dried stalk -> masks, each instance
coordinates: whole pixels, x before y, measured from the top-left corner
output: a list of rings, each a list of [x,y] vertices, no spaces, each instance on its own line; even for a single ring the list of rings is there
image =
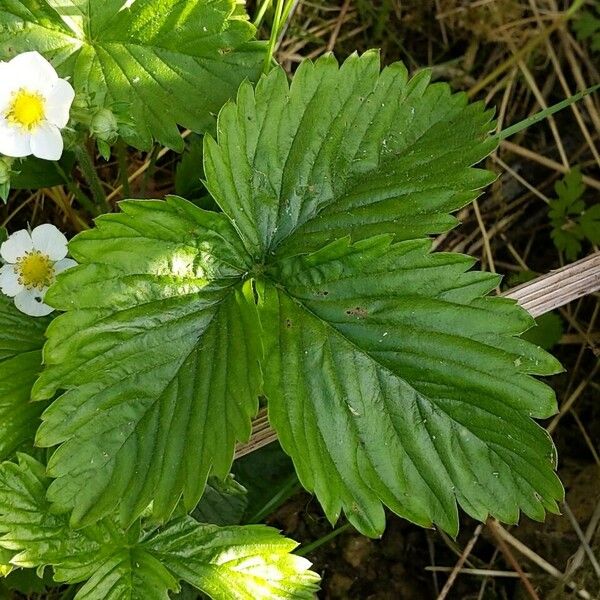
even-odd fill
[[[508,291],[504,296],[514,299],[534,317],[541,315],[566,304],[576,299],[600,290],[600,252],[596,252],[588,257],[555,271],[537,278],[532,281]],[[252,435],[249,442],[237,445],[235,456],[237,458],[248,454],[276,440],[278,436],[268,423],[266,410],[262,409],[254,420],[252,426]]]

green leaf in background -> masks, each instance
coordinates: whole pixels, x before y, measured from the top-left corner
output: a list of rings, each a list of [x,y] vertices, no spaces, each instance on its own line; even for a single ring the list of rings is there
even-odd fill
[[[560,339],[564,330],[563,322],[559,315],[553,312],[549,312],[536,318],[536,326],[525,332],[522,337],[526,340],[546,350],[550,350]]]
[[[250,523],[256,523],[260,522],[273,512],[294,493],[298,490],[299,485],[292,462],[277,443],[273,443],[259,449],[236,460],[231,468],[237,480],[246,488],[248,504],[243,522]]]
[[[177,166],[175,178],[175,190],[178,195],[190,199],[198,198],[201,195],[206,194],[202,181],[204,178],[204,173],[202,168],[203,154],[203,140],[201,136],[193,134],[186,144],[186,148]]]
[[[557,408],[552,390],[529,375],[549,375],[561,369],[556,359],[518,337],[535,321],[511,299],[485,297],[499,282],[494,275],[469,270],[475,261],[462,255],[432,253],[426,234],[446,230],[457,222],[448,214],[474,198],[493,175],[473,168],[498,142],[489,139],[490,113],[442,84],[429,84],[426,72],[411,78],[399,63],[380,71],[378,54],[370,52],[339,65],[331,56],[302,63],[290,85],[283,71],[276,68],[254,88],[243,83],[236,103],[227,104],[220,113],[217,140],[205,136],[205,168],[207,187],[224,212],[211,214],[177,199],[123,203],[123,214],[100,217],[97,229],[80,234],[69,246],[80,266],[61,275],[46,300],[66,313],[54,320],[45,351],[46,366],[33,395],[41,400],[63,392],[46,412],[37,440],[44,446],[60,445],[50,462],[49,498],[63,509],[72,509],[72,523],[89,524],[119,506],[122,522],[130,523],[153,501],[154,518],[166,520],[182,493],[185,506],[196,505],[209,472],[222,477],[230,466],[235,440],[247,438],[259,395],[267,396],[270,420],[306,488],[316,493],[332,523],[344,512],[353,525],[371,537],[382,534],[385,506],[416,523],[457,533],[459,505],[480,521],[490,515],[515,523],[521,511],[539,520],[564,494],[555,473],[556,455],[549,435],[531,419],[549,417]]]
[[[65,180],[54,162],[40,159],[31,156],[13,165],[14,172],[11,175],[10,183],[12,189],[37,189],[45,187],[51,187],[65,184]],[[75,162],[75,158],[73,154],[69,152],[65,152],[61,158],[60,165],[65,172],[70,173]]]
[[[551,200],[548,213],[552,227],[551,236],[557,249],[565,253],[568,260],[576,260],[582,251],[582,242],[587,239],[592,244],[600,244],[600,203],[588,207],[583,199],[585,187],[579,167],[575,167],[555,184],[556,199]]]
[[[590,46],[593,51],[600,52],[600,5],[598,5],[596,9],[596,14],[591,11],[584,11],[580,13],[578,17],[572,21],[572,25],[578,40],[586,42],[589,42]]]
[[[22,313],[15,308],[13,300],[0,293],[0,460],[11,458],[17,449],[28,449],[32,446],[35,433],[40,423],[39,417],[45,407],[45,403],[35,403],[30,400],[31,389],[42,368],[42,350],[45,340],[44,334],[51,318],[33,318]],[[0,227],[0,243],[5,231]]]
[[[18,464],[7,462],[0,465],[0,546],[13,552],[11,563],[14,567],[53,567],[55,581],[71,583],[86,582],[75,595],[76,600],[167,600],[169,591],[179,591],[179,580],[184,580],[216,600],[227,599],[251,600],[266,599],[310,599],[316,591],[318,576],[309,570],[310,563],[302,558],[289,553],[298,545],[266,526],[222,527],[200,524],[190,517],[176,519],[162,529],[144,531],[138,523],[127,532],[120,530],[109,518],[82,530],[69,529],[68,517],[53,513],[45,496],[48,480],[44,474],[44,466],[28,456],[20,454]]]
[[[247,491],[231,475],[223,480],[213,477],[209,478],[200,501],[193,511],[192,516],[201,523],[208,523],[222,526],[229,525],[236,525],[241,523],[248,504]]]
[[[153,140],[177,150],[184,149],[177,124],[199,132],[213,128],[215,114],[245,78],[256,80],[260,74],[264,53],[264,44],[250,41],[256,32],[235,0],[105,0],[0,0],[0,60],[6,60],[18,53],[35,49],[50,59],[63,77],[70,76],[79,98],[87,98],[98,109],[127,105],[135,126],[122,132],[127,142],[135,147],[149,149]]]

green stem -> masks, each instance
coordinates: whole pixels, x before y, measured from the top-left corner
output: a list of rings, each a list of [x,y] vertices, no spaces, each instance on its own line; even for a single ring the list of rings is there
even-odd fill
[[[253,23],[256,28],[259,28],[265,16],[268,9],[272,5],[272,0],[264,0],[261,5],[258,11]]]
[[[122,185],[123,193],[125,198],[131,198],[131,191],[128,177],[127,166],[127,161],[126,146],[123,140],[119,140],[116,146],[116,151],[119,168],[121,184]]]
[[[351,523],[347,523],[329,533],[313,542],[312,543],[302,547],[294,553],[300,556],[305,556],[309,554],[324,544],[335,538],[341,534],[353,528],[352,527]]]
[[[264,62],[263,71],[265,74],[270,70],[277,41],[281,29],[283,12],[284,10],[284,0],[277,0],[268,47]]]
[[[294,472],[283,484],[279,490],[253,515],[246,522],[252,524],[262,522],[268,515],[272,513],[284,502],[300,489],[300,485],[296,474]]]
[[[574,95],[523,120],[499,132],[496,136],[499,140],[503,140],[545,119],[555,113],[571,105],[597,90],[600,89],[600,84],[598,84],[581,91]]]
[[[57,170],[70,192],[73,194],[81,206],[88,211],[91,215],[95,216],[99,214],[97,207],[94,204],[73,181],[71,177],[66,173],[58,161],[53,162]]]
[[[81,171],[91,191],[95,203],[101,207],[102,212],[110,212],[110,208],[106,200],[106,195],[92,159],[84,144],[75,147],[75,155]]]
[[[141,188],[141,196],[145,198],[149,180],[154,176],[159,152],[159,145],[154,145],[149,155],[149,167],[145,172],[143,176]]]

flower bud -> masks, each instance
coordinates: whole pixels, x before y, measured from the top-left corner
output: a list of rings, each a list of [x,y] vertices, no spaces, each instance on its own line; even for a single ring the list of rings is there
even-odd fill
[[[104,108],[96,112],[92,118],[90,126],[91,134],[99,140],[112,144],[116,142],[118,138],[118,124],[117,117],[108,109]]]

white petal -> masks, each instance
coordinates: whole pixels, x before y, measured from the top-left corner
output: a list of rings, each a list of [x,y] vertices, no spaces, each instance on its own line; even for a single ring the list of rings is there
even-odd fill
[[[7,110],[9,106],[10,100],[14,91],[11,85],[6,85],[7,77],[8,67],[7,63],[0,62],[0,81],[2,81],[2,85],[0,87],[0,114],[4,114]]]
[[[75,96],[74,90],[70,83],[63,79],[58,79],[46,96],[45,113],[46,119],[52,124],[62,129],[67,125],[69,118],[69,112]]]
[[[13,265],[7,264],[0,267],[0,288],[2,292],[9,297],[13,297],[23,290],[24,286],[19,283],[18,279],[18,275]]]
[[[63,151],[63,141],[59,130],[55,125],[45,122],[34,130],[31,135],[31,150],[34,156],[41,159],[48,160],[59,160]]]
[[[14,90],[22,88],[32,91],[38,91],[44,94],[50,90],[54,85],[58,78],[56,71],[52,66],[42,55],[35,51],[19,54],[7,63],[8,69],[6,70],[7,80],[7,84]]]
[[[16,158],[29,156],[32,152],[31,147],[31,134],[23,129],[10,124],[2,117],[0,117],[0,154]]]
[[[30,316],[39,317],[45,316],[53,312],[53,308],[43,303],[43,296],[45,291],[40,292],[33,290],[24,290],[16,295],[14,301],[17,308],[22,312]]]
[[[53,261],[58,261],[64,258],[67,254],[67,239],[53,224],[43,224],[33,229],[31,236],[33,243],[33,248],[45,254]]]
[[[16,263],[18,259],[33,249],[33,242],[29,233],[25,230],[19,230],[10,235],[7,240],[0,245],[0,256],[8,263]]]
[[[69,258],[65,258],[60,260],[54,264],[55,273],[58,274],[66,270],[78,265],[78,263],[74,260]]]

